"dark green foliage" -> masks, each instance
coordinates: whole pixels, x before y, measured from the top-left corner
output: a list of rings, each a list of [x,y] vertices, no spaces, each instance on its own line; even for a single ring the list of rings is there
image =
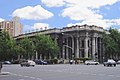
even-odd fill
[[[10,36],[7,32],[3,31],[0,33],[0,60],[8,60],[15,59],[17,54],[15,53],[16,45],[16,41],[11,37]]]
[[[53,39],[49,36],[43,35],[37,35],[35,39],[36,52],[37,50],[38,54],[42,54],[43,58],[42,56],[43,60],[44,58],[49,59],[49,55],[51,58],[55,58],[53,57],[57,56],[58,51],[58,47],[56,42],[52,40]]]
[[[109,59],[107,58],[119,59],[120,55],[120,33],[117,29],[113,29],[111,28],[110,27],[109,34],[105,34],[104,32],[103,37],[103,42],[105,49],[105,55],[104,53],[105,58]]]
[[[26,37],[22,39],[16,44],[16,41],[11,37],[10,36],[7,32],[4,31],[0,33],[0,60],[4,61],[5,60],[11,60],[13,61],[19,59],[33,59],[33,56],[35,59],[35,53],[38,52],[38,56],[42,55],[42,59],[53,59],[57,56],[59,48],[58,48],[57,44],[58,43],[53,40],[52,39],[50,36],[42,35],[38,35],[33,39],[29,39],[31,38]]]
[[[22,55],[24,59],[31,59],[33,55],[34,57],[35,54],[35,47],[33,41],[32,43],[32,39],[31,41],[28,37],[25,37],[25,38],[21,40],[18,47],[22,53],[19,55]]]

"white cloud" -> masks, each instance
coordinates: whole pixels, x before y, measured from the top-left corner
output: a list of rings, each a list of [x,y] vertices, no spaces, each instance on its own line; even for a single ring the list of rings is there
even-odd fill
[[[108,20],[109,19],[105,20],[107,24],[114,25],[120,25],[120,19],[116,19]]]
[[[46,10],[39,5],[38,5],[34,7],[29,6],[19,9],[15,10],[12,14],[12,16],[17,16],[24,19],[31,19],[36,20],[47,19],[53,16],[53,13],[50,12]]]
[[[73,25],[82,25],[86,24],[91,25],[95,25],[105,28],[111,27],[113,25],[120,25],[120,19],[114,19],[110,20],[108,19],[102,20],[98,19],[94,20],[93,19],[91,20],[86,20],[80,23],[74,23],[76,24],[71,23],[67,25],[69,27]]]
[[[50,2],[54,0],[52,0],[43,0],[41,1],[45,3],[43,4],[45,4],[49,7],[59,7],[55,4],[59,4],[58,3],[62,5],[60,6],[64,6],[64,8],[62,12],[61,16],[66,17],[68,17],[72,20],[80,21],[81,23],[78,24],[86,24],[92,25],[90,24],[94,25],[101,26],[104,28],[110,27],[110,26],[115,24],[119,25],[120,23],[118,23],[119,21],[118,19],[110,20],[106,21],[106,19],[103,19],[103,15],[101,14],[99,14],[99,9],[103,6],[113,5],[114,4],[118,2],[119,1],[120,1],[120,0],[55,0],[53,1],[55,2]],[[115,21],[115,23],[111,23],[114,21]],[[79,23],[75,23],[77,24]]]
[[[0,22],[4,21],[4,19],[0,18]]]
[[[67,5],[67,8],[69,6],[73,6],[77,5],[82,6],[93,8],[98,8],[102,6],[109,5],[111,5],[117,2],[118,1],[120,1],[120,0],[42,0],[40,1],[46,5],[46,6],[51,7],[56,7],[63,6]]]
[[[93,19],[93,18],[96,19],[100,19],[103,17],[99,14],[97,14],[91,10],[86,8],[87,7],[84,7],[80,8],[79,6],[75,6],[73,7],[69,7],[63,10],[62,16],[64,17],[68,17],[67,16],[71,18],[69,19],[76,20],[80,20]]]
[[[101,6],[110,5],[111,5],[119,1],[120,1],[120,0],[42,0],[40,1],[46,5],[46,6],[51,7],[56,7],[63,6],[67,5],[67,7],[71,6],[80,5],[78,6],[83,6],[91,8],[100,8]]]
[[[35,23],[33,27],[31,27],[35,30],[42,30],[49,29],[49,24],[43,23]]]
[[[64,0],[41,0],[42,3],[49,7],[59,7],[64,5],[65,4]]]

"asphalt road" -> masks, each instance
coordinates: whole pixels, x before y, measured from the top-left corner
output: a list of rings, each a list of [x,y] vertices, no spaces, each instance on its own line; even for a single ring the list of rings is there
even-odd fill
[[[65,64],[62,64],[58,65],[37,65],[34,67],[20,67],[20,65],[4,65],[2,71],[2,72],[6,73],[10,73],[6,75],[0,75],[0,80],[120,80],[120,65],[118,65],[115,67],[105,67],[102,65],[74,65]]]

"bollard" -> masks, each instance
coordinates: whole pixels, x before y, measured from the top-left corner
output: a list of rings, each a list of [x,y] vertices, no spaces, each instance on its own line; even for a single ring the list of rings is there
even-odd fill
[[[0,62],[0,74],[1,72],[2,66],[2,62]]]

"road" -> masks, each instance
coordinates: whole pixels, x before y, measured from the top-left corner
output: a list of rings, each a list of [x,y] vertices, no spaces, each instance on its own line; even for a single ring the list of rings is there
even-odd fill
[[[3,72],[9,72],[9,74],[7,75],[0,75],[0,80],[120,80],[120,65],[118,65],[115,67],[105,67],[102,65],[74,65],[64,64],[60,64],[58,65],[37,65],[34,67],[20,67],[20,65],[4,65],[2,71]]]

